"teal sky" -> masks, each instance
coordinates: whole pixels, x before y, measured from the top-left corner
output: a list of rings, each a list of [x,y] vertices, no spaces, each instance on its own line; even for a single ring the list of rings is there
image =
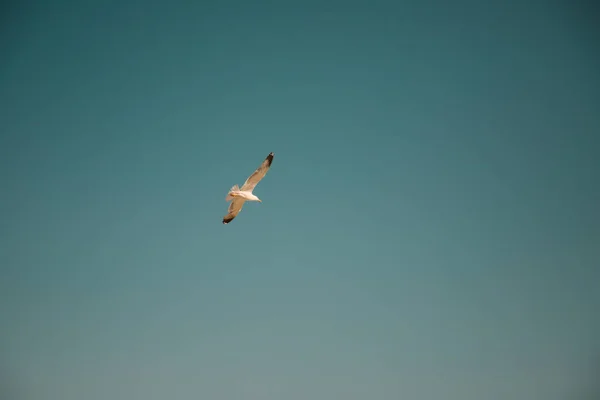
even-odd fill
[[[190,399],[231,400],[371,399],[524,400],[583,399],[593,391],[594,366],[600,355],[600,63],[596,9],[583,2],[460,1],[328,2],[233,2],[59,1],[3,4],[0,34],[0,398],[21,400]],[[270,171],[254,191],[264,202],[247,204],[232,224],[222,226],[227,189],[244,181],[271,151],[276,154]]]

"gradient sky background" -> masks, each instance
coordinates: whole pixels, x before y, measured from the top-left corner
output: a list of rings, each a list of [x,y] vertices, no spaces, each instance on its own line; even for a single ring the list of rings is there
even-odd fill
[[[251,2],[153,2],[143,1],[20,2],[4,5],[0,25],[0,382],[3,399],[62,400],[147,399],[451,399],[590,399],[600,348],[600,137],[600,64],[596,9],[581,1],[542,6],[526,1],[486,2],[480,1],[306,2],[270,4]],[[272,169],[255,190],[263,204],[250,203],[230,225],[222,225],[227,189],[242,182],[272,150],[275,154]]]

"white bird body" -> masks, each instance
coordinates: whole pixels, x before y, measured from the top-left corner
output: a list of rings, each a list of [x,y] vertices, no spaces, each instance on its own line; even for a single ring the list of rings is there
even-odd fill
[[[271,152],[261,164],[240,188],[236,184],[230,189],[225,199],[227,202],[231,201],[228,210],[228,214],[223,219],[223,224],[227,224],[233,220],[241,210],[245,201],[251,201],[262,202],[262,200],[252,193],[258,183],[266,174],[270,167],[273,160],[273,153]]]
[[[236,184],[235,186],[231,188],[226,198],[226,201],[230,201],[234,198],[239,197],[244,199],[248,201],[254,201],[261,202],[261,201],[257,196],[252,193],[252,191],[246,191],[240,190],[238,186]]]

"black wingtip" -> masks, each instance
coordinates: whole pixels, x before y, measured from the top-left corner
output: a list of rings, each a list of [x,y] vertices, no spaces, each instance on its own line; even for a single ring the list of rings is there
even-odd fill
[[[268,165],[270,166],[273,160],[274,154],[272,151],[267,157],[266,160],[268,161]]]
[[[235,218],[224,218],[222,222],[223,224],[227,224],[233,220]]]

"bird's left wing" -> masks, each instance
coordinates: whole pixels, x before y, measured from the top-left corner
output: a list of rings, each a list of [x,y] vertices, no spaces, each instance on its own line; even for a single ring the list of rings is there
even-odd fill
[[[229,205],[228,210],[228,214],[223,217],[223,221],[222,222],[223,224],[227,224],[233,220],[239,213],[241,211],[244,204],[246,200],[244,198],[240,197],[234,197],[234,198]]]
[[[249,178],[245,182],[241,189],[243,191],[252,191],[259,182],[265,176],[271,165],[273,160],[274,154],[271,152],[261,164]]]

